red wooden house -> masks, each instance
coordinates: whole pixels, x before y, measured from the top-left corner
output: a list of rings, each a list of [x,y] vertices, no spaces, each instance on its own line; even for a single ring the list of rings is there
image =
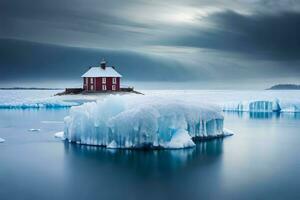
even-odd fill
[[[99,91],[116,91],[120,90],[120,80],[122,76],[116,71],[114,67],[107,67],[106,64],[105,60],[102,60],[100,66],[96,67],[92,67],[85,73],[81,76],[83,79],[83,87],[84,91],[90,91],[88,92]]]

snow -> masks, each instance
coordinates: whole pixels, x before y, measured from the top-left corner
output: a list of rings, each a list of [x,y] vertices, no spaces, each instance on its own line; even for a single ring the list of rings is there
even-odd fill
[[[5,139],[1,138],[0,139],[0,143],[4,143],[5,141]]]
[[[104,69],[100,67],[91,67],[88,71],[81,76],[82,77],[121,77],[123,76],[119,74],[114,68],[110,67],[105,67],[105,69]]]
[[[158,98],[153,96],[135,96],[131,95],[121,96],[118,95],[114,96],[110,96],[102,100],[96,102],[86,103],[80,106],[71,108],[70,115],[65,118],[65,126],[64,137],[71,142],[83,144],[105,146],[109,148],[178,148],[194,147],[194,143],[191,137],[211,137],[215,135],[219,135],[223,133],[223,117],[221,114],[221,109],[215,106],[208,104],[199,101],[167,98],[162,97]]]

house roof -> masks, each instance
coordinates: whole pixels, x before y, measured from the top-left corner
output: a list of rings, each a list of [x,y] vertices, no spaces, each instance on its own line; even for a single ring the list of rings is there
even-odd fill
[[[105,67],[105,69],[104,69],[100,67],[93,67],[91,68],[85,73],[80,77],[121,77],[123,76],[119,74],[114,68],[110,67]]]

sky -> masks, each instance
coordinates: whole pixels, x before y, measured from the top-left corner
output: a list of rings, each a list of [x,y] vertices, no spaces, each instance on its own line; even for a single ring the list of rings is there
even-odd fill
[[[278,83],[300,83],[300,0],[191,0],[177,1],[166,0],[162,1],[148,0],[112,0],[108,1],[96,0],[28,0],[24,1],[14,0],[0,0],[0,86],[32,85],[36,86],[59,85],[80,85],[81,81],[80,76],[91,66],[97,66],[104,56],[109,65],[113,65],[122,73],[124,82],[141,88],[204,89],[262,89]]]

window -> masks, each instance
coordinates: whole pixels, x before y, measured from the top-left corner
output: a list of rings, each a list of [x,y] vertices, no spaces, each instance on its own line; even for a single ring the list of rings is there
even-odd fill
[[[102,90],[106,90],[106,85],[102,85]]]
[[[87,78],[84,78],[84,85],[88,84],[87,83]]]
[[[102,78],[102,84],[106,84],[106,78]]]
[[[90,83],[93,84],[93,78],[90,78]]]
[[[93,92],[94,88],[93,85],[91,85],[91,89]]]
[[[112,85],[112,90],[116,90],[116,86],[114,85]]]
[[[116,84],[116,78],[113,78],[112,81],[113,84]]]

